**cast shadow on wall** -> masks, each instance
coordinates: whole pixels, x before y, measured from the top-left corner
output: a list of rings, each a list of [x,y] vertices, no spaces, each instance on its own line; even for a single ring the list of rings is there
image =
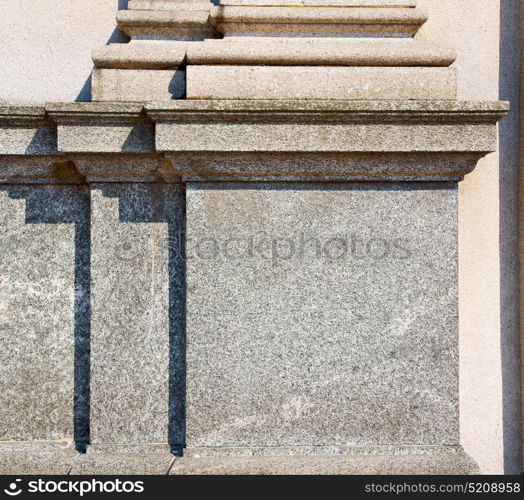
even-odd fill
[[[86,185],[52,185],[0,186],[0,191],[7,191],[9,198],[25,200],[25,224],[74,224],[74,380],[74,439],[77,450],[84,453],[91,438],[90,420],[91,416],[91,364],[92,263],[91,227],[92,221],[91,188]],[[118,198],[119,223],[165,223],[168,229],[167,249],[168,257],[168,329],[165,333],[168,338],[169,348],[168,373],[164,374],[169,397],[167,401],[168,431],[166,438],[174,454],[180,455],[185,444],[185,395],[186,391],[185,328],[185,263],[183,259],[185,222],[183,189],[179,186],[171,184],[131,184],[106,185],[101,190],[104,196]],[[122,380],[126,379],[127,373],[122,373]]]
[[[75,102],[91,102],[92,86],[92,78],[91,73],[86,79],[75,100]],[[114,43],[127,43],[130,39],[116,27],[111,34],[106,43],[108,45]],[[118,10],[126,10],[128,7],[128,0],[118,0]]]
[[[504,470],[505,474],[518,474],[522,473],[521,456],[521,421],[520,367],[519,302],[519,274],[518,207],[519,201],[518,180],[519,72],[514,69],[518,64],[520,30],[519,29],[519,0],[500,0],[499,85],[499,100],[511,102],[511,111],[499,124],[499,206],[500,298],[500,364],[502,380],[502,419]]]
[[[74,436],[76,448],[84,452],[89,440],[90,388],[90,338],[91,316],[91,277],[90,262],[91,254],[90,221],[90,203],[88,187],[79,185],[36,185],[1,186],[0,190],[7,191],[10,198],[25,200],[25,224],[73,224],[75,229],[74,234],[74,400]]]

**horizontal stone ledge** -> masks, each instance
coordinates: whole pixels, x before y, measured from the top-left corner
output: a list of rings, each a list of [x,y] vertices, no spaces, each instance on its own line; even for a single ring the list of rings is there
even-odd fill
[[[93,70],[92,77],[92,101],[97,102],[101,101],[124,102],[142,102],[153,99],[160,100],[180,99],[186,97],[186,71],[178,69],[163,70],[127,69],[104,69],[98,68]]]
[[[185,62],[188,43],[196,43],[198,42],[161,41],[156,40],[152,41],[133,41],[128,44],[112,44],[93,50],[92,58],[96,68],[127,69],[176,69]]]
[[[492,124],[409,124],[405,123],[391,124],[310,124],[306,126],[299,124],[255,123],[257,124],[233,123],[224,124],[210,123],[196,124],[170,123],[156,123],[156,151],[203,151],[212,152],[227,151],[250,152],[388,152],[494,152],[497,146],[496,126]]]
[[[355,182],[457,182],[474,169],[477,162],[486,153],[398,153],[394,154],[382,153],[281,153],[272,152],[252,153],[172,153],[166,153],[166,157],[170,160],[172,176],[178,176],[182,182],[207,182],[211,181],[242,182],[338,182],[344,181]]]
[[[0,136],[0,156],[16,170],[27,164],[26,157],[42,157],[73,153],[118,155],[163,152],[289,152],[293,153],[424,152],[486,153],[496,149],[496,122],[506,114],[509,105],[504,102],[422,101],[280,100],[231,101],[227,100],[177,100],[146,103],[53,103],[32,113],[17,107],[4,108]],[[52,166],[45,166],[40,159],[40,168],[53,170]]]
[[[211,23],[218,31],[226,36],[236,36],[271,34],[275,36],[351,36],[355,35],[372,36],[414,36],[422,25],[427,21],[428,17],[427,13],[420,9],[379,8],[328,7],[272,7],[217,6],[211,9]]]
[[[155,40],[147,40],[134,41],[128,44],[113,44],[93,51],[93,60],[96,68],[127,69],[175,69],[185,63],[192,64],[266,65],[289,66],[303,65],[308,66],[366,66],[379,67],[386,66],[397,67],[412,66],[448,67],[456,60],[456,54],[454,50],[429,43],[410,40],[383,40],[339,39],[327,41],[323,39],[310,39],[298,40],[278,38],[262,42],[251,39],[228,39],[198,42],[190,42]]]
[[[197,43],[187,46],[187,64],[238,64],[292,66],[300,65],[309,66],[313,65],[389,67],[404,66],[450,66],[456,59],[455,51],[432,44],[410,40],[398,40],[394,42],[385,40],[340,39],[327,41],[322,39],[291,40],[287,39],[278,39],[261,43],[255,40],[226,39],[218,41]],[[156,61],[152,58],[146,61],[150,64],[154,62],[158,64],[161,55],[155,53]],[[166,64],[169,58],[167,45],[162,63]]]
[[[209,13],[206,11],[188,11],[184,10],[162,11],[152,11],[146,10],[142,11],[134,10],[120,10],[117,14],[117,20],[119,28],[143,26],[151,27],[155,26],[170,27],[184,26],[191,27],[199,27],[208,23]]]
[[[156,153],[123,153],[119,154],[101,153],[72,153],[56,155],[38,156],[23,155],[13,156],[6,155],[0,156],[0,184],[80,184],[93,183],[136,182],[247,181],[287,182],[292,181],[338,182],[342,181],[393,182],[429,181],[434,182],[457,182],[474,169],[477,162],[486,152],[470,153],[332,153],[320,152],[306,153],[266,152],[252,153],[230,152],[199,153],[189,152],[169,152],[164,154]]]
[[[394,456],[388,455],[366,456],[290,456],[242,457],[188,457],[176,458],[170,471],[170,475],[350,475],[422,475],[426,474],[453,475],[475,474],[479,473],[478,467],[470,457],[463,453],[455,455],[404,455]]]
[[[60,125],[65,124],[69,125],[76,124],[135,124],[139,122],[145,122],[150,121],[144,111],[144,105],[137,103],[123,103],[105,102],[101,103],[93,102],[87,102],[85,103],[48,103],[45,108],[47,115],[56,123]]]
[[[129,0],[127,8],[129,10],[209,10],[212,5],[211,0]],[[385,1],[383,0],[370,0],[373,1]],[[395,0],[387,0],[390,1],[397,1]]]
[[[26,106],[4,105],[0,104],[0,126],[35,125],[39,124],[44,125],[48,124],[49,120],[46,110],[44,106]]]
[[[186,40],[202,40],[206,38],[217,38],[218,34],[209,22],[209,11],[191,10],[120,10],[117,15],[117,21],[119,29],[133,39],[153,39],[158,38],[163,39]]]
[[[455,99],[457,94],[456,68],[402,67],[381,67],[285,66],[245,66],[189,65],[186,70],[186,98],[191,99],[362,99],[385,99]]]
[[[495,123],[506,115],[509,110],[509,103],[504,101],[417,100],[270,100],[193,100],[188,99],[167,102],[163,101],[145,103],[145,111],[155,122],[187,123],[196,122],[223,123],[252,122],[283,123],[287,122],[296,123],[373,123],[377,124],[394,122],[407,123]]]
[[[376,24],[393,25],[420,26],[428,20],[428,13],[422,9],[374,8],[353,8],[324,6],[314,7],[304,6],[299,9],[292,7],[279,6],[272,8],[240,6],[221,6],[211,7],[210,15],[212,24],[230,23],[303,24],[343,24],[372,25]]]

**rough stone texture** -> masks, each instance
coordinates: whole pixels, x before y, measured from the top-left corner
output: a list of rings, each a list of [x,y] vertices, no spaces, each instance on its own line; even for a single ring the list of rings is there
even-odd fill
[[[139,454],[127,453],[114,454],[108,453],[88,453],[79,457],[71,471],[71,475],[163,475],[167,474],[174,457],[168,453],[137,453]]]
[[[165,443],[180,444],[183,404],[183,296],[181,287],[183,272],[179,251],[181,226],[183,219],[183,198],[180,186],[175,184],[130,184],[94,185],[92,192],[92,259],[91,386],[91,443],[98,446],[128,444]]]
[[[82,419],[82,394],[78,392],[74,403],[73,393],[81,387],[74,378],[74,364],[77,375],[82,375],[86,333],[85,314],[87,291],[85,260],[88,256],[89,238],[89,197],[84,186],[0,186],[0,441],[72,439],[74,404],[78,419]]]
[[[375,39],[337,39],[328,41],[321,39],[270,39],[260,43],[257,39],[227,38],[221,41],[186,44],[188,65],[211,64],[309,66],[317,65],[350,66],[384,66],[388,67],[403,66],[450,66],[457,56],[454,51],[435,44],[415,42],[411,40],[388,41]],[[168,64],[175,59],[172,48],[167,44],[161,45],[157,42],[157,50],[146,53],[145,46],[141,60],[136,63],[155,67]]]
[[[413,68],[337,67],[280,67],[258,66],[188,66],[186,71],[187,75],[187,99],[452,99],[456,97],[456,83],[454,68]]]
[[[372,185],[340,184],[331,186],[310,184],[187,184],[187,447],[218,447],[327,446],[365,444],[458,445],[458,360],[456,187],[451,184]]]
[[[358,456],[330,457],[236,457],[188,458],[176,458],[170,473],[172,475],[346,475],[350,474],[365,475],[422,475],[426,474],[451,475],[473,474],[479,471],[472,460],[464,454],[451,457],[447,456],[380,456],[364,457]]]
[[[135,102],[144,102],[150,100],[161,100],[181,98],[185,97],[185,70],[155,70],[151,71],[136,69],[95,69],[93,72],[92,101]]]
[[[43,475],[66,475],[70,473],[76,460],[79,458],[79,454],[73,450],[61,450],[59,451],[0,451],[0,475],[13,475],[17,476],[24,475],[30,475],[34,476]]]

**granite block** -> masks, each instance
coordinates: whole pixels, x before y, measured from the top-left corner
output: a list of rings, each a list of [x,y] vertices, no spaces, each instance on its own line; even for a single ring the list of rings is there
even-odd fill
[[[180,444],[183,434],[183,350],[183,269],[177,247],[183,222],[184,205],[182,187],[177,184],[163,184],[115,183],[106,185],[92,184],[92,260],[91,387],[91,443],[95,446],[132,444],[165,443]]]
[[[71,471],[71,475],[166,475],[174,459],[173,455],[166,453],[87,453],[79,457]]]
[[[187,447],[232,447],[402,445],[458,445],[458,429],[457,192],[455,184],[335,184],[189,183],[187,194]]]
[[[188,65],[223,64],[227,65],[314,66],[368,66],[372,67],[421,66],[449,66],[456,60],[456,53],[451,49],[427,42],[408,40],[399,40],[392,44],[390,40],[378,39],[345,38],[333,39],[312,38],[308,39],[288,39],[270,38],[261,43],[255,38],[238,37],[232,39],[226,38],[222,40],[188,44],[186,48]],[[126,61],[132,57],[139,64],[157,67],[175,62],[174,50],[167,45],[157,44],[157,50],[153,53],[141,49],[141,58],[138,62],[138,50],[134,49]],[[109,57],[107,56],[99,62],[107,65]]]
[[[89,256],[89,194],[84,186],[42,185],[0,186],[0,441],[73,439],[73,423],[75,414],[76,438],[84,438],[83,422],[85,411],[83,387],[79,379],[85,374],[85,354],[87,346],[89,285],[87,263]]]
[[[220,0],[218,5],[225,6],[313,6],[320,6],[363,7],[416,7],[416,0]],[[149,0],[150,3],[159,3],[154,0]],[[137,3],[138,0],[131,0],[131,3]],[[171,0],[172,3],[178,0]]]
[[[328,5],[300,6],[265,6],[253,5],[249,6],[235,5],[229,6],[219,5],[210,9],[211,24],[226,37],[237,36],[265,36],[289,38],[294,37],[327,37],[331,38],[356,36],[379,37],[413,37],[428,18],[427,13],[421,9],[387,7],[383,8],[364,7],[360,8],[338,5],[332,6]]]
[[[368,67],[294,66],[290,67],[272,66],[187,66],[187,99],[388,99],[456,99],[456,74],[453,68],[409,67]]]
[[[464,153],[473,152],[486,153],[496,150],[496,125],[488,124],[389,123],[380,125],[369,123],[342,124],[334,123],[317,124],[289,123],[237,123],[232,121],[228,123],[156,123],[156,146],[158,151],[221,152],[282,152],[313,153],[317,152],[334,153],[346,152],[363,153],[390,153],[443,152]]]
[[[92,101],[130,102],[144,102],[150,100],[178,99],[185,97],[185,72],[179,69],[161,70],[119,69],[94,69],[92,75]]]
[[[172,475],[430,475],[458,475],[479,473],[475,463],[464,454],[451,457],[445,456],[372,456],[368,457],[358,456],[330,457],[322,456],[300,457],[223,457],[201,458],[176,458],[170,473]]]

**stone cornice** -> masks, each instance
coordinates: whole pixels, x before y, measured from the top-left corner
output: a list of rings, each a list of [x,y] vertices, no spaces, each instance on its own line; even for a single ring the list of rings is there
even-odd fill
[[[496,122],[509,110],[506,102],[424,101],[262,101],[201,101],[181,100],[168,102],[135,103],[55,103],[42,107],[0,107],[0,182],[147,182],[193,180],[275,180],[456,181],[472,170],[479,158],[497,148]]]
[[[112,124],[133,125],[150,121],[144,111],[144,105],[137,103],[120,103],[98,102],[91,102],[87,103],[51,103],[47,104],[45,109],[49,117],[58,125],[86,124],[105,125]]]
[[[51,125],[45,107],[39,106],[10,106],[0,105],[0,126],[26,126]]]
[[[506,114],[509,108],[507,102],[477,102],[446,100],[440,101],[378,100],[372,101],[358,100],[177,100],[169,102],[158,102],[146,103],[145,108],[147,115],[157,122],[190,123],[266,122],[271,123],[389,123],[479,123],[494,124]]]

